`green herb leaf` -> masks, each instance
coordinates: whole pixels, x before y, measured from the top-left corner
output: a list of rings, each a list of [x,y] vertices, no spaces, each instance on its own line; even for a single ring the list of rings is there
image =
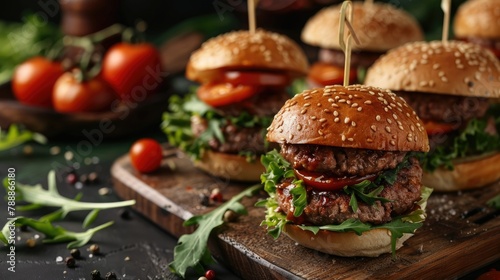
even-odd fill
[[[61,196],[57,190],[55,179],[55,171],[50,171],[48,175],[48,189],[46,190],[40,185],[31,186],[17,183],[16,188],[16,201],[22,201],[36,205],[40,205],[52,207],[60,207],[61,212],[56,214],[50,214],[54,215],[43,219],[53,222],[55,218],[60,219],[65,217],[70,212],[75,211],[101,209],[107,209],[130,206],[135,204],[135,200],[103,203],[83,202]],[[4,186],[7,188],[6,180],[4,180]]]
[[[304,209],[307,204],[307,192],[303,183],[301,180],[296,180],[298,181],[294,181],[294,188],[292,188],[290,192],[293,196],[292,203],[294,207],[294,217],[298,217],[302,214]]]
[[[209,264],[213,261],[207,246],[208,239],[212,231],[224,223],[223,218],[226,211],[231,210],[239,214],[246,214],[246,209],[239,201],[246,196],[252,196],[263,187],[260,185],[255,185],[245,190],[210,212],[203,215],[194,216],[184,222],[184,226],[198,225],[198,227],[193,233],[183,235],[179,238],[178,243],[174,249],[174,260],[169,265],[171,271],[184,278],[186,273],[189,268],[194,268],[199,274],[204,272],[203,266]]]
[[[500,194],[496,196],[487,201],[487,205],[494,208],[499,209],[500,209]]]
[[[46,243],[52,243],[71,242],[66,246],[69,249],[80,247],[88,243],[96,232],[112,225],[114,222],[109,222],[94,228],[88,230],[84,232],[74,232],[66,230],[60,226],[54,226],[51,222],[46,220],[42,221],[25,217],[16,217],[6,223],[2,229],[0,235],[0,239],[3,243],[8,244],[7,236],[10,234],[10,228],[13,224],[17,227],[22,226],[27,226],[45,235],[43,242]]]
[[[359,220],[353,219],[348,219],[338,225],[313,226],[299,226],[301,229],[306,230],[312,231],[315,235],[316,234],[321,230],[325,230],[337,232],[341,232],[354,231],[357,235],[361,235],[362,233],[371,229],[371,225],[364,223]]]
[[[489,152],[500,151],[500,135],[492,135],[486,132],[485,131],[489,118],[493,117],[496,123],[497,131],[500,126],[500,105],[492,105],[490,109],[484,118],[471,120],[460,134],[452,138],[448,141],[426,154],[421,161],[422,166],[425,171],[431,172],[435,170],[439,167],[443,167],[452,170],[453,168],[453,160],[469,156],[485,154]]]
[[[17,146],[29,141],[35,141],[39,143],[44,144],[48,141],[42,134],[32,132],[28,130],[19,128],[20,127],[12,123],[6,133],[0,129],[0,151],[10,149]]]
[[[82,225],[83,228],[87,228],[88,227],[96,220],[98,215],[100,211],[100,209],[95,209],[90,212],[89,212],[84,220],[83,224]]]

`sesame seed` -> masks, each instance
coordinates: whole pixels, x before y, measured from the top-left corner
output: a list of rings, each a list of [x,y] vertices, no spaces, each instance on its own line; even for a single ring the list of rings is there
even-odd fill
[[[332,94],[329,90],[328,92],[324,92],[323,95],[324,96],[331,96]]]
[[[334,107],[338,108],[340,106],[338,104],[334,103],[332,103],[331,106]]]
[[[357,124],[353,121],[352,120],[351,124],[354,128],[356,125]]]
[[[308,95],[309,96],[305,96],[304,99],[305,100],[311,99],[312,97]]]
[[[411,124],[410,128],[413,133],[415,131],[415,127],[412,125]]]
[[[347,140],[351,142],[355,141],[354,140],[353,138],[348,138]]]
[[[341,99],[337,101],[340,103],[344,103],[347,101],[345,99]]]
[[[392,120],[391,119],[387,119],[387,122],[390,124],[392,124]]]
[[[377,129],[377,127],[375,125],[371,125],[370,129],[371,127],[371,131],[372,129],[375,133]]]
[[[396,145],[394,144],[396,144],[394,140],[390,140],[390,144],[394,146]]]
[[[344,135],[342,135],[341,138],[342,141],[345,141],[346,140],[346,136]]]
[[[394,114],[392,115],[395,120],[399,119],[398,118],[396,114]]]
[[[346,124],[350,122],[350,118],[348,117],[347,116],[344,120],[345,125]]]
[[[318,130],[318,134],[322,136],[325,134],[320,130]]]
[[[381,119],[380,115],[376,115],[376,120],[378,121],[382,120]]]
[[[369,143],[373,143],[373,139],[369,138],[368,137],[366,141]]]
[[[441,80],[444,82],[448,82],[448,79],[447,78],[443,76],[442,78],[441,76]]]
[[[338,111],[334,111],[333,114],[334,116],[338,116],[339,115]]]
[[[350,102],[352,101],[348,100],[346,102],[348,105],[352,103]]]
[[[317,107],[321,107],[321,103],[317,103]]]
[[[337,118],[334,119],[334,122],[337,123],[341,120],[337,117]]]
[[[362,111],[362,107],[358,107],[357,110],[358,112]]]
[[[385,129],[389,134],[391,131],[390,127],[388,126],[386,126]]]
[[[302,111],[299,113],[304,114],[307,112],[307,109],[302,109],[304,110],[300,110]]]
[[[404,130],[404,127],[401,125],[400,125],[397,127],[401,130]]]
[[[354,103],[350,106],[354,108],[358,107],[358,104],[357,103]]]
[[[310,103],[306,103],[302,106],[307,107],[311,106],[311,104]]]
[[[328,121],[324,118],[322,118],[318,120],[320,121],[318,122],[322,122],[321,123]]]
[[[335,102],[334,99],[330,98],[328,98],[328,102],[332,103]]]
[[[312,120],[316,120],[318,118],[316,116],[312,116],[310,117]]]
[[[369,100],[367,100],[363,103],[368,105],[371,104],[373,103]]]
[[[301,131],[302,127],[302,125],[298,124],[297,126],[297,130],[300,131]]]
[[[371,91],[369,91],[370,96],[371,95],[375,95],[375,92]]]

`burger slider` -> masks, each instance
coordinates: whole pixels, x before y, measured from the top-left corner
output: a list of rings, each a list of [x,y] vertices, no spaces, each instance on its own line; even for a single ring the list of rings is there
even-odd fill
[[[431,150],[426,156],[423,162],[424,173],[423,178],[424,184],[438,191],[455,191],[482,187],[500,179],[500,138],[498,132],[500,128],[500,110],[491,103],[490,99],[500,97],[500,63],[490,51],[474,44],[457,41],[434,41],[410,43],[392,50],[375,62],[368,72],[364,83],[391,89],[408,102],[422,119],[430,140]]]
[[[388,90],[362,85],[343,86],[335,85],[305,91],[288,100],[275,117],[268,130],[267,139],[280,145],[280,152],[272,151],[261,159],[267,170],[261,177],[270,198],[258,204],[267,208],[266,218],[262,223],[275,238],[283,232],[301,245],[323,252],[340,256],[365,256],[374,257],[387,252],[393,252],[422,225],[425,218],[425,202],[431,190],[421,185],[422,170],[416,155],[429,150],[428,139],[420,119],[404,100]]]
[[[456,39],[466,41],[477,44],[489,49],[500,59],[500,1],[496,0],[470,0],[463,3],[459,8],[454,18],[453,26]]]
[[[408,42],[423,40],[423,34],[416,20],[408,13],[391,5],[377,2],[373,3],[353,2],[353,27],[360,42],[352,45],[350,80],[353,84],[356,80],[360,83],[363,78],[357,73],[363,73],[377,58],[388,50]],[[319,61],[312,65],[308,77],[308,83],[313,87],[320,87],[333,84],[342,84],[344,73],[344,64],[345,58],[339,43],[339,21],[341,4],[322,9],[306,23],[301,35],[302,41],[306,43],[320,48],[318,57]]]
[[[271,149],[265,139],[265,130],[274,116],[289,97],[286,88],[297,77],[306,75],[308,68],[308,63],[305,55],[298,45],[286,36],[258,29],[256,32],[236,31],[220,35],[207,41],[196,51],[191,56],[186,69],[186,78],[201,84],[197,89],[195,96],[173,103],[170,113],[165,114],[163,125],[171,143],[185,150],[195,161],[196,166],[214,176],[244,181],[258,181],[263,168],[259,161],[260,155]]]

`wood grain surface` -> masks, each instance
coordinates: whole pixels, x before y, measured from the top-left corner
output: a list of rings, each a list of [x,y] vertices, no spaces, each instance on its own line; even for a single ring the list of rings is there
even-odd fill
[[[433,193],[428,203],[428,217],[423,227],[397,251],[397,259],[392,259],[389,253],[376,258],[359,257],[353,258],[331,256],[302,247],[283,235],[275,240],[259,225],[264,217],[264,209],[252,206],[260,197],[244,198],[243,203],[247,208],[248,215],[239,217],[235,222],[228,223],[218,232],[211,237],[210,246],[212,254],[244,279],[454,279],[500,259],[500,211],[486,206],[486,201],[500,193],[500,181],[490,186],[479,190],[457,193]],[[184,154],[174,149],[168,149],[169,158],[165,160],[161,169],[153,174],[145,175],[138,173],[131,167],[128,156],[121,157],[113,165],[111,171],[116,192],[122,199],[137,199],[135,209],[171,234],[178,237],[195,229],[182,226],[183,221],[194,215],[205,213],[213,209],[216,205],[206,207],[200,204],[200,195],[216,188],[220,188],[226,200],[250,185],[235,183],[212,177],[196,169]]]

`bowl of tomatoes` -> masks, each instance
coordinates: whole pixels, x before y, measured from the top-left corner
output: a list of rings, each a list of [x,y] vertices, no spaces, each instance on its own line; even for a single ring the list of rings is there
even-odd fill
[[[64,66],[63,60],[52,60],[46,57],[38,56],[30,58],[17,66],[10,82],[0,87],[0,126],[4,127],[14,123],[23,125],[30,130],[41,133],[50,138],[59,137],[109,137],[118,137],[138,132],[160,123],[162,113],[168,105],[169,89],[166,85],[168,77],[162,70],[159,53],[152,44],[119,42],[107,50],[97,63],[93,61],[85,61],[85,56],[80,57],[78,65]],[[84,67],[79,67],[83,61]]]

